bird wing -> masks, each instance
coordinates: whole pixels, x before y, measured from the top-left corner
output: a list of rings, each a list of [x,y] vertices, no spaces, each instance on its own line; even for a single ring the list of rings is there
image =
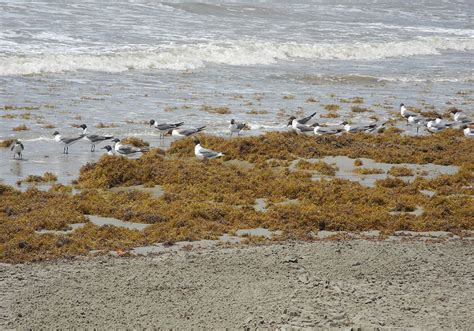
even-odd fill
[[[241,130],[245,128],[246,124],[244,123],[237,123],[236,126],[238,130]]]
[[[186,136],[189,136],[193,134],[198,132],[197,129],[187,129],[179,131],[179,134]]]
[[[316,113],[316,112],[302,119],[298,120],[298,123],[303,124],[307,123]]]
[[[97,142],[102,141],[113,138],[113,136],[104,136],[92,134],[88,135],[87,134],[87,138],[92,142]]]
[[[63,137],[59,140],[62,140],[60,141],[66,144],[70,144],[84,137],[84,135],[81,135],[77,137]]]
[[[314,128],[301,124],[299,124],[295,127],[298,127],[296,128],[302,132],[310,132],[314,131]]]
[[[160,124],[154,127],[156,128],[156,129],[164,131],[172,129],[176,127],[172,124],[162,123],[164,124]]]
[[[117,149],[117,153],[118,152],[122,154],[129,154],[136,153],[141,151],[140,149],[133,146],[127,145],[122,145]]]
[[[201,148],[199,151],[199,153],[203,156],[207,158],[210,158],[218,156],[221,153],[212,150]]]

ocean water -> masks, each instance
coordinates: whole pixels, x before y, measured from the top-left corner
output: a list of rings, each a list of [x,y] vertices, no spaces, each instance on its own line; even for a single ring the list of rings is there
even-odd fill
[[[474,6],[472,1],[421,1],[414,3],[398,0],[388,1],[235,1],[223,3],[215,1],[196,2],[190,1],[45,1],[0,1],[0,139],[18,137],[24,140],[26,161],[13,161],[7,149],[0,150],[0,180],[11,184],[29,174],[40,174],[48,170],[58,173],[62,182],[74,178],[80,165],[97,159],[101,152],[90,153],[87,145],[79,143],[70,147],[70,155],[61,155],[62,148],[51,139],[54,129],[69,136],[81,133],[73,125],[87,122],[90,132],[113,134],[120,137],[134,135],[158,145],[157,135],[144,123],[153,118],[159,122],[184,121],[188,127],[207,125],[208,133],[225,134],[230,118],[249,122],[252,129],[244,134],[256,134],[269,130],[285,130],[288,116],[316,112],[318,122],[333,122],[345,119],[364,122],[373,114],[382,120],[395,116],[400,103],[441,112],[454,105],[472,116],[474,99]],[[351,113],[351,104],[339,102],[356,96],[364,98],[363,106],[372,109],[371,113]],[[322,106],[334,103],[342,104],[339,119],[318,118],[327,113]],[[205,106],[228,106],[230,114],[209,113],[201,109]],[[95,129],[97,123],[114,124],[113,128]],[[29,131],[11,131],[20,124],[28,125]],[[311,96],[319,102],[306,102]],[[56,128],[44,128],[48,123]]]

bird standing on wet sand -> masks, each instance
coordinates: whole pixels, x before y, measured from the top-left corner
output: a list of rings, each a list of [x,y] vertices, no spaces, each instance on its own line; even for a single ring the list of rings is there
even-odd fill
[[[195,139],[195,148],[194,150],[196,158],[201,159],[199,160],[208,159],[212,159],[220,157],[225,155],[221,152],[219,152],[203,148],[200,143],[199,139]]]
[[[57,131],[56,130],[53,134],[55,141],[64,145],[63,152],[63,154],[68,154],[68,150],[69,146],[75,143],[84,137],[84,134],[79,135],[81,136],[75,137],[62,137],[60,133]]]
[[[407,109],[403,103],[401,103],[400,106],[400,112],[401,116],[405,118],[407,121],[407,126],[408,124],[408,118],[411,116],[415,116],[415,118],[417,114],[411,111],[407,110]]]
[[[11,150],[14,153],[13,157],[15,160],[17,155],[18,157],[18,159],[22,159],[22,151],[24,150],[24,146],[21,141],[17,139],[13,145],[12,143]]]
[[[83,135],[84,135],[83,139],[87,141],[91,144],[91,152],[94,152],[95,150],[96,145],[106,140],[112,139],[114,137],[111,135],[105,135],[105,136],[93,134],[88,134],[87,131],[87,124],[83,124],[79,127],[83,129]]]
[[[111,141],[115,143],[114,149],[118,154],[127,156],[134,155],[138,153],[143,153],[148,151],[148,148],[140,148],[130,145],[125,145],[120,142],[120,139],[116,138]]]
[[[240,135],[240,131],[247,127],[247,124],[245,123],[239,123],[237,122],[233,119],[231,119],[229,127],[230,135],[231,138],[233,134],[233,133],[237,133],[238,137]]]
[[[287,126],[291,126],[294,131],[298,133],[306,133],[313,132],[315,128],[305,125],[316,113],[314,113],[309,116],[299,120],[297,120],[295,116],[291,116],[287,125]]]
[[[183,125],[184,123],[185,122],[173,123],[163,123],[159,124],[154,120],[153,119],[149,121],[150,127],[153,126],[154,126],[156,130],[160,133],[160,139],[164,139],[165,135],[170,132],[170,131],[179,127]]]
[[[416,133],[418,134],[420,126],[424,125],[426,120],[424,118],[416,116],[409,116],[407,119],[408,123],[412,125],[416,125]]]

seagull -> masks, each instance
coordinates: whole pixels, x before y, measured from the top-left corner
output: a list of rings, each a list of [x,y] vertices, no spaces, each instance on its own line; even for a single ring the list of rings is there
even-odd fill
[[[314,127],[314,131],[315,135],[330,135],[339,133],[345,130],[341,127],[322,127],[317,123],[315,123],[311,126]]]
[[[207,126],[202,126],[202,127],[179,130],[177,129],[173,129],[171,130],[171,134],[172,136],[181,137],[187,137],[202,131]]]
[[[316,112],[314,112],[314,113],[306,117],[296,121],[299,123],[300,124],[305,124],[310,120],[316,115]]]
[[[196,158],[201,159],[199,160],[208,159],[212,159],[220,157],[225,155],[221,152],[217,152],[212,150],[206,149],[201,146],[200,142],[197,138],[195,141],[195,148],[194,150]]]
[[[466,127],[465,127],[463,131],[465,137],[472,138],[474,138],[474,128]]]
[[[153,119],[149,121],[150,127],[152,126],[156,127],[154,128],[159,131],[161,140],[162,139],[164,139],[164,137],[169,131],[177,128],[183,125],[184,123],[185,122],[175,123],[165,123],[159,124],[154,120]]]
[[[143,153],[148,151],[148,148],[140,148],[130,145],[123,145],[118,138],[116,138],[111,141],[115,143],[114,150],[119,154],[129,156],[129,155],[133,155],[137,153]]]
[[[449,127],[450,127],[455,123],[449,123],[445,121],[443,121],[443,119],[439,117],[438,116],[435,120],[435,123],[438,125]]]
[[[444,124],[440,122],[442,121],[437,119],[435,120],[431,120],[426,124],[427,128],[428,131],[432,133],[436,133],[441,131],[451,126],[451,124]]]
[[[314,114],[311,115],[303,119],[298,121],[295,116],[291,116],[289,119],[288,126],[292,125],[291,126],[294,131],[298,133],[305,133],[314,132],[314,128],[306,125],[305,124]],[[300,123],[302,122],[300,121],[304,121],[304,123]]]
[[[454,121],[463,124],[467,124],[472,123],[471,119],[469,118],[464,114],[456,109],[455,109],[451,111],[451,113],[454,119]]]
[[[412,124],[416,125],[416,129],[417,135],[419,131],[419,127],[422,125],[424,125],[426,120],[424,118],[416,116],[409,116],[407,119],[408,123],[414,125]]]
[[[405,118],[407,121],[407,126],[408,124],[408,117],[412,116],[416,116],[417,114],[408,110],[407,109],[403,103],[401,103],[400,106],[400,112],[401,116]]]
[[[21,141],[17,139],[15,143],[11,145],[11,152],[12,150],[14,154],[13,157],[15,160],[18,155],[18,159],[22,159],[22,151],[24,150],[24,146]]]
[[[81,136],[73,137],[62,137],[60,133],[57,131],[56,130],[53,134],[54,138],[56,142],[64,144],[63,154],[68,154],[68,150],[69,146],[73,144],[78,141],[84,137],[84,134],[79,135]]]
[[[237,133],[238,137],[240,135],[240,131],[247,127],[247,124],[245,123],[238,123],[233,119],[231,119],[229,127],[230,133],[230,137],[232,137],[233,133]]]
[[[87,131],[87,124],[83,124],[80,126],[83,130],[83,135],[84,135],[83,139],[87,141],[91,144],[91,152],[95,152],[95,146],[106,140],[112,139],[114,137],[110,135],[101,136],[101,135],[92,134],[88,134]]]
[[[102,149],[108,150],[107,151],[107,155],[112,156],[116,155],[114,153],[114,151],[110,145],[107,145],[101,148]]]
[[[347,122],[345,120],[342,124],[344,128],[344,130],[348,133],[368,132],[372,132],[379,129],[383,127],[386,123],[382,123],[381,125],[377,127],[377,123],[373,123],[369,124],[354,126],[355,125],[351,125]]]

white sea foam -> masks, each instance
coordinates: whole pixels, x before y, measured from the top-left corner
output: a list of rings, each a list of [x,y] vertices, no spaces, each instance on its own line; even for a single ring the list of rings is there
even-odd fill
[[[53,53],[44,52],[40,54],[32,53],[0,55],[0,75],[18,75],[61,72],[85,70],[105,72],[121,72],[134,69],[143,70],[163,69],[168,70],[184,70],[195,69],[205,67],[206,63],[230,65],[266,65],[275,63],[282,60],[293,60],[297,58],[313,60],[350,60],[361,61],[380,60],[396,57],[408,57],[424,55],[435,55],[445,51],[470,52],[474,51],[474,40],[469,38],[436,38],[419,38],[406,41],[397,41],[381,43],[341,43],[337,44],[321,43],[312,44],[306,43],[286,43],[255,41],[234,41],[212,42],[183,45],[165,45],[157,47],[139,46],[122,49],[93,48],[77,49],[73,52]]]

